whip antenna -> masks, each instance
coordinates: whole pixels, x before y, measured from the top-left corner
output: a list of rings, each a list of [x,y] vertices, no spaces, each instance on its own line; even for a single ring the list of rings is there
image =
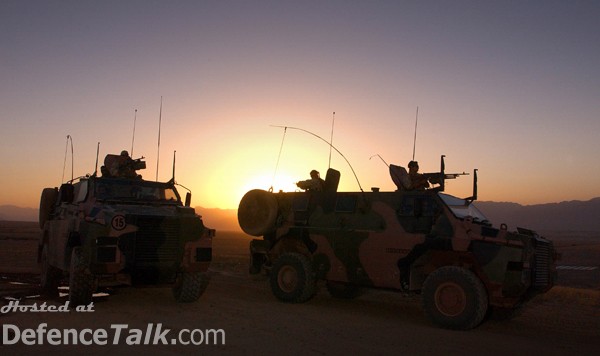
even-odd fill
[[[160,107],[159,116],[159,120],[158,139],[158,147],[157,158],[156,177],[156,181],[158,181],[159,164],[160,150],[160,139],[161,129],[162,109],[162,97],[161,95]]]
[[[272,182],[271,186],[269,190],[271,193],[273,190],[274,182],[277,172],[279,164],[282,151],[286,133],[287,131],[287,127],[285,127],[284,130],[282,139],[279,152],[275,169],[272,180]]]
[[[132,139],[132,143],[130,157],[133,157],[134,143],[135,135],[136,123],[137,113],[137,109],[135,109],[134,117],[133,134]]]
[[[97,145],[97,152],[96,159],[95,170],[93,176],[97,176],[98,163],[99,151],[100,142],[98,142]]]
[[[364,192],[356,174],[352,166],[346,157],[334,146],[330,144],[330,143],[320,136],[309,131],[301,128],[286,126],[274,125],[270,125],[271,127],[284,128],[284,130],[290,129],[294,130],[298,130],[309,134],[319,139],[327,144],[334,150],[345,160],[352,172],[356,180],[358,185],[361,192]]]
[[[175,183],[175,172],[176,156],[176,151],[174,151],[173,156],[173,162],[172,179],[173,183]]]
[[[368,159],[370,160],[374,157],[379,157],[384,164],[388,167],[389,167],[389,164],[378,154],[376,154],[372,156]]]
[[[66,166],[67,152],[68,147],[70,141],[71,151],[71,182],[73,179],[73,164],[74,160],[73,155],[73,143],[71,135],[67,135],[64,160],[63,168],[63,172],[61,180],[61,183],[64,182],[64,174]]]
[[[417,136],[417,132],[418,116],[418,106],[417,106],[415,124],[414,137],[413,148],[413,152],[412,159],[414,162],[415,156],[416,140]]]
[[[334,127],[335,119],[335,112],[333,112],[332,125],[331,129],[330,144],[329,160],[329,164],[328,168],[331,168],[331,164],[332,146],[333,146],[332,144]]]

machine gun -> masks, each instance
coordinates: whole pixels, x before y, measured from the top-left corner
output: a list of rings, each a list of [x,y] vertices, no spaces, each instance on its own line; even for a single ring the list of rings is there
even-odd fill
[[[130,158],[128,155],[121,155],[107,154],[104,161],[104,166],[101,167],[101,172],[104,177],[114,177],[133,178],[137,178],[138,176],[136,172],[138,170],[146,168],[146,162],[141,160],[145,158],[143,157],[135,159]]]
[[[444,180],[449,179],[455,179],[460,176],[466,175],[470,174],[465,172],[459,173],[449,173],[437,172],[435,173],[425,173],[421,174],[424,178],[428,180],[430,184],[439,184],[441,185]]]
[[[432,188],[440,191],[444,191],[445,187],[445,179],[455,179],[460,176],[464,175],[468,175],[470,174],[465,172],[461,173],[445,173],[445,160],[444,162],[445,155],[441,155],[440,166],[440,171],[433,173],[422,173],[421,176],[425,179],[431,184],[437,184],[440,186]]]

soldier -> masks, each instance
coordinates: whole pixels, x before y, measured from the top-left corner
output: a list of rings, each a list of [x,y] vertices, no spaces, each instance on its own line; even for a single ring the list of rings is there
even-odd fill
[[[423,190],[429,187],[429,183],[427,177],[419,173],[418,174],[419,167],[417,161],[411,161],[408,163],[410,182],[411,180],[410,189],[413,190]]]
[[[107,155],[105,159],[104,165],[101,169],[103,176],[110,177],[120,177],[133,178],[137,177],[135,170],[134,161],[129,155],[127,151],[123,150],[119,156],[115,155]]]
[[[309,191],[323,191],[325,185],[325,181],[324,180],[320,178],[320,174],[317,170],[312,170],[310,173],[311,179],[297,182],[296,185],[300,188]]]
[[[137,175],[135,171],[133,159],[130,157],[128,151],[124,150],[123,150],[120,155],[121,159],[120,160],[119,175],[123,177],[131,178],[135,178]]]

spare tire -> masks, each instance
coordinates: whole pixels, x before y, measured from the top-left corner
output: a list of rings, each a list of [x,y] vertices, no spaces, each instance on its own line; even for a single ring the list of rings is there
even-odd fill
[[[55,188],[44,188],[42,192],[40,200],[39,217],[39,225],[42,230],[46,221],[50,219],[50,216],[55,205],[57,200],[58,194],[58,190]]]
[[[254,236],[262,236],[274,230],[278,211],[278,204],[274,194],[263,190],[254,189],[246,193],[241,200],[238,209],[238,221],[240,226],[245,233]]]

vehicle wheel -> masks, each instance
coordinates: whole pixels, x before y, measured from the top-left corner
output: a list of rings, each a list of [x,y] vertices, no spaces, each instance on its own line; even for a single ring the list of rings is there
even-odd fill
[[[42,250],[41,257],[41,265],[40,286],[43,292],[47,295],[53,297],[58,296],[58,288],[61,278],[62,274],[61,270],[55,267],[50,265],[48,259],[48,244],[44,243]]]
[[[238,209],[238,222],[243,231],[248,234],[254,236],[262,236],[274,230],[278,211],[278,205],[275,196],[267,191],[255,189],[246,193],[241,200]]]
[[[49,220],[52,211],[57,200],[58,195],[58,191],[53,188],[44,188],[42,192],[40,200],[39,217],[39,225],[42,230],[46,221]]]
[[[276,260],[272,268],[269,278],[272,291],[275,296],[280,300],[284,302],[295,303],[301,303],[306,301],[313,297],[316,292],[316,285],[315,274],[308,258],[298,253],[285,253]]]
[[[329,293],[333,297],[343,299],[354,299],[360,295],[361,289],[354,285],[347,283],[342,282],[326,281],[326,287]]]
[[[434,323],[444,328],[462,330],[467,330],[475,327],[481,323],[485,316],[488,306],[488,297],[483,284],[474,273],[464,268],[453,266],[446,266],[432,272],[425,281],[422,290],[424,311],[427,317]]]
[[[177,302],[186,303],[194,302],[203,294],[207,287],[210,279],[208,274],[200,272],[181,272],[178,276],[172,290],[174,296]]]
[[[73,248],[71,258],[69,278],[69,299],[71,306],[86,305],[91,303],[94,290],[94,277],[91,273],[89,267],[89,260],[80,246],[78,246]]]

